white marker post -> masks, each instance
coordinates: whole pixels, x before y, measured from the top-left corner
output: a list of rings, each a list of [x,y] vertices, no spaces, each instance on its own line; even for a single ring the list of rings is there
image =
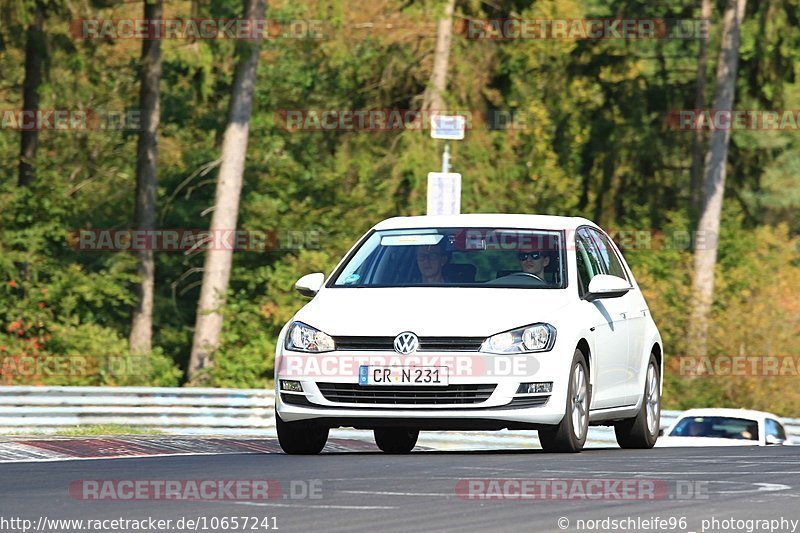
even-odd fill
[[[460,213],[461,179],[461,174],[457,173],[448,173],[428,172],[427,207],[427,215],[451,215]]]
[[[440,173],[432,172],[428,174],[427,205],[427,215],[433,215],[460,214],[461,174],[450,172],[450,164],[449,143],[446,142],[442,156],[442,169]],[[466,125],[466,117],[462,115],[432,115],[431,120],[431,135],[432,139],[455,140],[464,140]]]

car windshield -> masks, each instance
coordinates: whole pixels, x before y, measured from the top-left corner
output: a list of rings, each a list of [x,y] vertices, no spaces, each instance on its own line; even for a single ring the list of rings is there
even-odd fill
[[[375,231],[352,253],[334,275],[333,287],[388,287],[433,286],[536,288],[548,289],[565,287],[563,233],[559,231],[488,228],[462,228],[437,228]]]
[[[690,437],[708,437],[751,440],[758,440],[758,423],[754,420],[730,417],[713,416],[709,417],[687,417],[682,419],[671,432],[669,436]]]

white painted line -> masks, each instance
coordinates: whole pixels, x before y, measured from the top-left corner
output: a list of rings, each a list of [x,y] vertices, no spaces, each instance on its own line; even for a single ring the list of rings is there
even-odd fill
[[[783,475],[784,474],[800,474],[800,471],[787,471],[783,470],[772,472],[762,470],[752,471],[737,471],[733,472],[715,471],[689,471],[685,472],[663,471],[641,471],[637,472],[617,471],[571,470],[544,470],[540,472],[562,473],[583,475],[594,474],[600,474],[620,476],[625,474],[638,477],[643,477],[656,475],[677,477],[688,476],[709,475],[713,476],[722,475],[744,475],[767,474]]]
[[[288,504],[265,502],[229,502],[239,505],[244,505],[264,507],[296,507],[301,508],[324,509],[358,510],[383,510],[396,509],[399,507],[393,506],[364,506],[342,505],[331,505],[327,504],[320,505],[298,504]]]
[[[451,497],[455,496],[455,492],[445,493],[433,493],[411,492],[400,492],[378,491],[343,490],[337,490],[336,493],[360,494],[364,494],[386,496],[432,496]]]
[[[756,490],[727,491],[719,491],[715,493],[722,494],[739,494],[761,492],[772,492],[786,490],[791,490],[792,487],[787,485],[782,484],[766,483],[752,483],[752,485],[757,486]]]

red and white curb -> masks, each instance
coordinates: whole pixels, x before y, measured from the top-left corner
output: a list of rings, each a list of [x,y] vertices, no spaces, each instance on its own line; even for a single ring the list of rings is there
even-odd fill
[[[28,438],[0,442],[0,463],[54,461],[140,457],[152,457],[182,455],[274,454],[282,453],[276,438],[187,437],[161,436],[124,436],[119,437],[65,438]],[[331,438],[327,444],[323,452],[354,452],[379,451],[374,443],[358,440]]]

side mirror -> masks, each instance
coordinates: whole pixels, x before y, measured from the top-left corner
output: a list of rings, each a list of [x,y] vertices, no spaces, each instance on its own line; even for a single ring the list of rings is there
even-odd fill
[[[591,279],[588,291],[584,297],[584,299],[590,302],[601,298],[614,298],[623,296],[632,288],[627,280],[611,275],[598,274]]]
[[[765,443],[768,445],[783,445],[785,441],[782,439],[774,435],[767,435],[765,439]]]
[[[295,289],[302,295],[308,297],[312,297],[316,295],[324,283],[325,278],[323,273],[313,273],[301,277],[295,284]]]

